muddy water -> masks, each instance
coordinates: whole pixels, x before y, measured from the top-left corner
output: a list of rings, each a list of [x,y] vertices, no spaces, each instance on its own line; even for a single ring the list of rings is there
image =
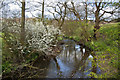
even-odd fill
[[[66,44],[60,45],[60,46],[62,49],[61,53],[56,57],[52,59],[49,61],[41,61],[41,60],[37,63],[37,67],[38,67],[44,70],[43,73],[42,72],[40,76],[43,78],[89,78],[91,77],[87,76],[90,72],[93,72],[97,74],[100,74],[100,70],[98,66],[94,66],[97,65],[96,59],[94,58],[95,54],[86,49],[81,46],[76,44],[73,40],[66,40],[68,39],[62,41]],[[94,63],[96,65],[93,65],[93,61]]]

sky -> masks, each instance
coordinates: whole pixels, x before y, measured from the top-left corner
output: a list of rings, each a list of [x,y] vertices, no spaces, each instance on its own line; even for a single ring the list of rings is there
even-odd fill
[[[39,14],[41,14],[41,11],[38,10],[41,10],[42,7],[41,6],[35,7],[33,6],[41,5],[36,2],[42,2],[42,0],[26,0],[27,4],[26,2],[26,9],[29,8],[28,11],[27,9],[25,14],[27,18],[28,16],[30,18],[34,16],[32,15],[37,16]],[[61,2],[67,1],[69,5],[70,3],[70,1],[76,2],[74,3],[77,4],[77,3],[86,1],[86,0],[45,0],[45,16],[46,14],[48,18],[53,18],[53,15],[49,12],[47,11],[49,10],[54,13],[56,14],[52,8],[47,7],[47,5],[52,5],[53,6],[58,2],[60,1]],[[4,14],[6,9],[7,11],[9,9],[12,13],[16,13],[17,14],[17,11],[21,12],[21,6],[20,8],[21,4],[19,1],[23,1],[21,0],[11,0],[7,1],[9,0],[4,0],[5,3],[12,2],[14,3],[9,4],[3,8],[2,7],[1,13],[3,10]],[[110,1],[114,2],[118,2],[120,0],[102,0],[105,2],[112,2]],[[108,11],[111,11],[113,9],[109,7],[105,9]],[[106,14],[103,16],[108,17],[110,16],[110,14]],[[88,0],[88,2],[94,2],[94,0]],[[9,11],[8,13],[9,17],[11,15]],[[19,3],[17,4],[13,2],[17,2]],[[101,0],[97,0],[98,2]],[[18,15],[19,17],[20,15],[21,14]],[[30,11],[32,12],[27,12]],[[82,3],[81,4],[82,6]],[[101,12],[102,14],[102,11]]]

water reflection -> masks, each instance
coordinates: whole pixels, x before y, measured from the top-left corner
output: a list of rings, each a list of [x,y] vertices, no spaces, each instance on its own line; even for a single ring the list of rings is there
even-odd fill
[[[74,41],[70,40],[64,40],[64,42],[65,44],[60,46],[62,49],[61,54],[58,56],[54,58],[49,61],[46,62],[47,65],[39,64],[39,67],[43,66],[48,69],[45,70],[44,76],[41,76],[45,78],[45,77],[52,78],[85,78],[89,77],[87,76],[91,71],[96,73],[98,74],[100,73],[100,69],[97,66],[97,62],[95,56],[94,58],[95,54],[93,52],[92,55],[90,51],[89,53],[85,48],[81,46],[76,44]],[[96,65],[93,65],[93,61],[94,63]]]

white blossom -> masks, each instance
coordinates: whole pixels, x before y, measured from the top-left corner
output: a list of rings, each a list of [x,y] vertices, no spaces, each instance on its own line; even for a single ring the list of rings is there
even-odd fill
[[[51,51],[50,47],[52,46],[50,45],[54,45],[52,43],[57,40],[55,40],[56,35],[61,34],[61,32],[58,28],[53,26],[54,25],[49,25],[45,26],[41,23],[43,22],[38,22],[38,21],[34,24],[33,24],[30,22],[26,22],[26,26],[25,24],[26,28],[27,35],[31,35],[27,37],[29,38],[27,38],[29,43],[33,48],[46,52],[46,50],[50,51],[49,50]]]
[[[27,46],[34,48],[32,49],[37,49],[37,51],[43,51],[45,52],[52,51],[51,48],[51,46],[57,46],[53,44],[56,40],[57,42],[56,38],[56,34],[57,35],[61,34],[61,31],[57,28],[59,27],[53,27],[55,26],[51,25],[44,26],[43,23],[38,21],[34,22],[31,20],[29,20],[25,22],[25,29],[26,43],[28,44]],[[23,49],[29,48],[25,46],[23,46],[25,47],[21,46],[20,40],[19,42],[20,38],[21,29],[20,27],[20,23],[17,23],[13,22],[11,26],[7,25],[8,31],[9,33],[13,33],[14,35],[14,40],[12,37],[11,41],[18,42],[13,46],[17,47],[15,48],[21,51],[21,53],[24,53],[24,50]],[[7,22],[6,24],[8,24]],[[30,52],[29,50],[28,52]]]

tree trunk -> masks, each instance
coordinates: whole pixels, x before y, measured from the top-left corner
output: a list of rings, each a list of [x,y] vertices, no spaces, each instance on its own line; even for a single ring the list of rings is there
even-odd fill
[[[24,48],[25,44],[25,35],[26,37],[25,32],[25,0],[22,0],[22,11],[21,24],[21,41],[20,39],[22,47]],[[25,62],[25,60],[22,52],[20,52],[19,56],[21,60],[21,62]]]
[[[64,23],[67,12],[67,2],[65,2],[64,5],[65,10],[64,11],[64,17],[63,15],[62,20],[60,26],[60,31],[62,28],[62,26]],[[62,16],[62,15],[61,14],[61,16]]]
[[[96,39],[97,39],[96,36],[97,31],[100,27],[99,24],[100,20],[99,16],[100,10],[100,2],[98,7],[96,2],[96,6],[97,10],[95,12],[95,21],[94,32],[94,36],[92,36]]]
[[[96,34],[98,29],[100,28],[99,23],[99,19],[96,19],[94,29],[94,38],[97,39]]]
[[[42,7],[42,21],[44,25],[44,0],[43,0]]]
[[[22,12],[21,25],[21,42],[23,46],[25,42],[25,0],[22,0]]]
[[[86,24],[88,22],[87,18],[88,14],[87,9],[87,3],[85,3],[85,10],[86,14],[85,18],[86,20]]]

